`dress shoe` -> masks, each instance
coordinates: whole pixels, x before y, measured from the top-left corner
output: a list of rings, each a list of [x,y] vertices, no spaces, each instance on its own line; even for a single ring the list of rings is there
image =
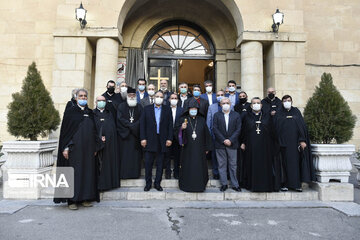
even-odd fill
[[[71,204],[67,206],[69,207],[68,208],[71,210],[78,210],[78,208],[77,204]]]
[[[219,180],[220,177],[219,174],[213,174],[213,178],[216,180]]]
[[[283,186],[280,190],[283,192],[289,191],[288,190],[288,188],[284,187]]]
[[[83,207],[93,207],[93,204],[91,202],[85,201],[81,203]]]
[[[295,191],[300,192],[304,191],[301,189],[303,188],[296,188]]]
[[[233,190],[239,192],[241,192],[241,188],[239,187],[232,187]]]
[[[220,191],[223,192],[227,190],[228,186],[227,185],[223,185],[220,187]]]
[[[166,173],[165,175],[165,179],[171,179],[171,173]]]
[[[159,191],[163,191],[163,188],[159,185],[155,185],[154,188]]]
[[[144,187],[144,191],[146,191],[146,192],[150,190],[151,189],[151,185],[147,185]]]

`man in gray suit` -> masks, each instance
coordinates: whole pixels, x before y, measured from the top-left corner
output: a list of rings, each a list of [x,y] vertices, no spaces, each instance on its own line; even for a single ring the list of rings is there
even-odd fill
[[[154,104],[155,89],[155,85],[154,84],[150,84],[147,86],[147,90],[148,96],[143,98],[144,99],[141,99],[140,103],[143,108],[148,105],[153,104]]]
[[[227,171],[227,165],[229,165],[230,178],[233,190],[240,192],[241,190],[238,183],[236,171],[237,171],[237,150],[239,147],[239,143],[238,139],[240,134],[241,128],[241,118],[239,114],[231,109],[231,103],[229,98],[225,97],[221,99],[220,104],[223,110],[215,113],[213,121],[213,132],[215,136],[215,146],[221,185],[220,191],[224,191],[228,188]]]

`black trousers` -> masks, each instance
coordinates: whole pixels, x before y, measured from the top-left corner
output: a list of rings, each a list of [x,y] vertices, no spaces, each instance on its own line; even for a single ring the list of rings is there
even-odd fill
[[[146,151],[145,154],[145,179],[147,187],[152,185],[152,170],[155,158],[156,160],[156,175],[154,185],[156,186],[160,185],[162,179],[163,169],[163,162],[165,153],[161,152],[161,145],[159,136],[159,134],[157,138],[158,144],[158,151],[156,152],[152,152]]]
[[[180,158],[180,154],[181,148],[178,142],[174,140],[172,144],[167,153],[165,153],[165,161],[164,167],[165,165],[165,170],[166,174],[171,174],[171,157],[173,156],[174,161],[174,165],[173,172],[178,175],[179,175]]]

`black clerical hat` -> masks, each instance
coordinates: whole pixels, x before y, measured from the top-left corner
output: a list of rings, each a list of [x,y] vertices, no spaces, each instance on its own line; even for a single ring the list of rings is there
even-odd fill
[[[136,93],[136,89],[132,88],[133,87],[128,87],[127,91],[128,95],[130,93]]]
[[[199,110],[200,106],[197,100],[193,98],[190,100],[189,99],[188,109],[193,108],[198,108]]]

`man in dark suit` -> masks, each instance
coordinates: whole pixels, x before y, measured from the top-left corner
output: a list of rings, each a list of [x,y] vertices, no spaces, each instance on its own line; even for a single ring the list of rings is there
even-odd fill
[[[206,93],[201,94],[201,96],[200,97],[208,101],[210,106],[215,103],[217,103],[217,98],[216,93],[213,92],[213,82],[210,80],[208,80],[204,82]]]
[[[113,80],[109,80],[107,83],[107,91],[101,95],[105,97],[107,103],[105,109],[111,112],[115,122],[116,122],[117,110],[119,104],[123,102],[123,100],[120,93],[115,93],[115,83]]]
[[[154,84],[150,84],[147,86],[147,90],[148,96],[143,98],[144,99],[141,99],[140,103],[143,108],[148,105],[153,104],[154,104],[155,96],[155,86]]]
[[[226,98],[222,98],[220,104],[223,111],[215,113],[213,121],[213,130],[215,137],[215,146],[218,163],[218,167],[220,176],[220,182],[221,184],[220,191],[224,191],[228,188],[227,169],[227,165],[229,165],[230,178],[233,190],[237,191],[241,191],[238,181],[236,172],[237,170],[237,150],[239,147],[239,137],[241,129],[241,117],[237,112],[230,110],[230,99]]]
[[[169,150],[165,155],[165,178],[170,180],[171,176],[171,161],[170,159],[172,155],[174,159],[174,163],[173,174],[174,178],[177,179],[179,178],[180,154],[180,150],[181,150],[180,146],[175,137],[173,143],[170,148],[170,152]],[[169,100],[171,109],[173,124],[174,129],[176,127],[175,123],[177,122],[181,115],[183,111],[182,107],[177,106],[178,102],[178,95],[174,93],[170,95],[170,99]]]
[[[160,184],[162,179],[163,167],[163,162],[164,156],[168,149],[172,145],[173,137],[173,124],[171,111],[168,105],[163,105],[164,94],[159,90],[155,95],[155,103],[147,106],[144,109],[140,119],[140,133],[141,145],[145,151],[145,175],[146,185],[143,191],[150,191],[152,184],[152,169],[155,157],[156,157],[156,176],[154,184],[155,189],[159,191],[163,190]]]
[[[201,89],[200,85],[194,85],[193,88],[193,97],[187,99],[184,103],[184,109],[188,109],[188,107],[190,102],[197,101],[199,104],[200,105],[199,112],[205,119],[205,121],[207,116],[209,104],[207,100],[200,98],[201,93]]]
[[[238,102],[239,104],[239,94],[240,93],[236,92],[236,82],[234,80],[230,80],[229,79],[228,84],[229,93],[225,94],[226,97],[230,99],[231,104],[231,108],[233,111],[233,109]]]
[[[186,100],[192,97],[192,96],[188,91],[188,84],[186,83],[179,83],[178,87],[179,89],[178,102],[178,106],[183,108],[184,110],[184,104]]]
[[[160,89],[164,94],[164,101],[163,105],[168,105],[170,100],[170,96],[172,93],[168,86],[168,80],[161,80],[160,83],[160,87],[159,91]]]
[[[137,86],[138,84],[137,88],[138,86],[138,91],[136,92],[137,102],[140,103],[142,99],[148,96],[148,93],[146,91],[146,83],[147,83],[145,79],[138,79]]]

